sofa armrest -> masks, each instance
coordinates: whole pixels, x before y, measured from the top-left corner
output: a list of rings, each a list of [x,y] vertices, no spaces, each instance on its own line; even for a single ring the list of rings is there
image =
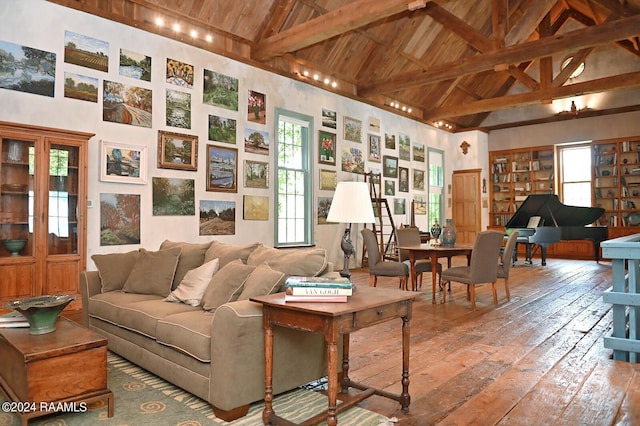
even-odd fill
[[[226,303],[217,309],[212,322],[210,399],[216,407],[226,410],[232,409],[249,401],[256,401],[264,398],[264,333],[262,305],[246,300]],[[277,326],[274,330],[274,367],[273,386],[275,394],[291,389],[326,375],[327,358],[322,335]]]
[[[100,276],[98,271],[82,271],[80,274],[80,291],[82,299],[82,311],[83,323],[85,327],[89,327],[89,318],[88,299],[94,295],[100,293],[102,288]]]

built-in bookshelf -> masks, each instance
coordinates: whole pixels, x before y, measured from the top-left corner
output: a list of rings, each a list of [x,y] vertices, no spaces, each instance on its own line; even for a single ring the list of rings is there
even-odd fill
[[[490,152],[490,178],[491,182],[490,193],[491,204],[490,209],[490,220],[491,226],[504,226],[527,196],[531,194],[554,193],[554,151],[552,145],[532,148]]]
[[[640,137],[593,141],[592,146],[593,196],[593,205],[604,208],[606,213],[600,220],[600,224],[613,228],[637,227],[640,223]],[[629,233],[620,231],[615,234],[625,235]]]

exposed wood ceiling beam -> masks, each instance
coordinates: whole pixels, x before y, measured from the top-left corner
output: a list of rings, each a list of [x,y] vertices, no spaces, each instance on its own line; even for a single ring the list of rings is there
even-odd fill
[[[257,60],[263,61],[311,46],[317,43],[362,27],[366,25],[411,9],[410,7],[417,8],[421,5],[425,7],[426,1],[390,0],[381,1],[377,0],[356,0],[356,1],[340,8],[330,11],[323,15],[270,37],[257,44],[252,52],[252,57]]]
[[[546,99],[554,99],[600,92],[606,90],[615,90],[640,86],[640,72],[634,72],[568,85],[556,88],[541,89],[538,91],[476,101],[450,107],[438,108],[424,112],[424,119],[428,121],[468,115],[525,105],[538,103]]]
[[[505,38],[505,46],[517,45],[528,39],[531,34],[535,31],[542,20],[556,3],[558,0],[537,0],[531,5],[527,6],[525,13],[519,20],[517,24],[508,33]]]
[[[367,97],[375,94],[386,93],[455,78],[462,75],[469,75],[494,69],[495,64],[517,64],[557,53],[581,49],[609,43],[636,35],[640,30],[640,14],[603,24],[556,35],[546,38],[507,47],[501,50],[476,55],[421,71],[404,73],[381,81],[374,82],[361,88],[358,92],[359,96]]]

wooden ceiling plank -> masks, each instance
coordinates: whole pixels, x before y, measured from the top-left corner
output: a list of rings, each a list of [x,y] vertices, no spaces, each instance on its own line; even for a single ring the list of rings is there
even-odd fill
[[[506,47],[500,50],[476,55],[419,72],[409,72],[361,87],[359,91],[360,95],[366,97],[372,94],[386,93],[392,91],[433,83],[493,69],[496,64],[517,64],[553,54],[606,44],[630,37],[637,34],[640,23],[640,15],[630,17],[558,35],[536,40],[518,45]]]
[[[433,19],[455,34],[459,36],[477,51],[482,52],[493,50],[493,43],[481,33],[465,22],[452,14],[442,7],[434,3],[429,3],[425,9],[426,13]]]
[[[609,90],[615,90],[640,86],[640,71],[623,74],[554,88],[540,89],[539,91],[512,95],[476,101],[449,107],[439,108],[424,112],[424,120],[446,119],[450,117],[456,117],[538,103],[546,99],[556,99],[577,96]]]
[[[540,84],[541,88],[545,88],[550,87],[553,79],[553,64],[551,56],[546,56],[540,59],[539,64]],[[551,21],[549,13],[547,13],[540,23],[538,29],[539,34],[540,38],[544,38],[548,37],[552,35],[551,30]]]
[[[276,0],[273,4],[268,19],[263,25],[261,31],[258,31],[259,37],[256,41],[258,42],[280,32],[296,1],[297,0]]]
[[[505,38],[505,46],[510,46],[519,44],[528,39],[531,34],[535,31],[541,21],[548,13],[555,4],[556,4],[557,0],[536,0],[526,8],[525,12],[518,22],[508,33]]]
[[[409,4],[414,2],[406,0],[357,0],[340,8],[330,11],[323,15],[270,37],[258,43],[252,53],[253,58],[257,60],[265,60],[301,49],[331,38],[362,27],[390,16],[398,14],[407,10]]]

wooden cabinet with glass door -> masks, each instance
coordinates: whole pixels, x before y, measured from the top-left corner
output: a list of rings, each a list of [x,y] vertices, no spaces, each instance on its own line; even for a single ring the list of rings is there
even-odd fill
[[[79,294],[79,273],[86,267],[86,237],[87,141],[93,134],[0,122],[0,241],[0,303],[13,299],[50,294]]]

